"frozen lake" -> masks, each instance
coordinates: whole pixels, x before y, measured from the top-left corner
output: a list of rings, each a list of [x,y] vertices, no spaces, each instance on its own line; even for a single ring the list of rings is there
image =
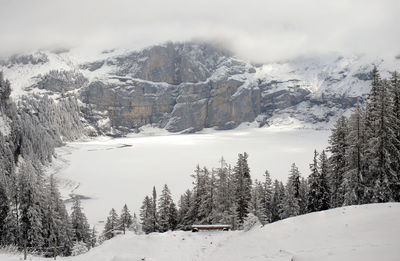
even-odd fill
[[[53,168],[57,173],[57,177],[61,180],[60,187],[65,198],[75,188],[74,193],[84,195],[92,199],[82,201],[85,212],[91,224],[97,224],[100,220],[104,220],[108,214],[109,210],[113,207],[119,212],[125,202],[132,211],[138,214],[144,195],[150,195],[154,184],[159,195],[163,184],[167,183],[176,201],[186,189],[191,187],[192,180],[191,176],[197,164],[211,168],[219,166],[219,161],[222,155],[231,166],[235,165],[238,153],[247,152],[249,156],[249,162],[252,178],[262,179],[263,174],[267,168],[273,179],[277,178],[285,182],[292,162],[296,162],[303,176],[309,175],[309,165],[312,160],[314,149],[321,150],[327,146],[329,131],[323,131],[299,129],[253,128],[249,127],[226,131],[212,131],[195,134],[165,135],[133,135],[128,138],[111,139],[107,138],[100,138],[85,142],[75,142],[58,149],[59,158],[54,164]]]

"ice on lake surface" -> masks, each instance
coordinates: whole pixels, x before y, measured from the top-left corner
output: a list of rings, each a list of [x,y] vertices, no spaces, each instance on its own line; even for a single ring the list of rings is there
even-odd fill
[[[192,187],[192,174],[197,164],[211,168],[218,167],[221,156],[234,167],[238,153],[247,152],[249,156],[249,165],[253,179],[263,179],[263,174],[267,168],[272,177],[286,182],[291,163],[295,162],[304,176],[309,175],[309,164],[312,160],[314,149],[321,150],[326,148],[330,131],[320,131],[309,129],[255,128],[240,128],[235,130],[223,131],[214,131],[195,134],[164,135],[158,136],[132,135],[128,138],[99,138],[86,142],[75,142],[58,149],[59,160],[55,162],[54,167],[57,171],[57,177],[61,180],[60,187],[65,198],[75,188],[74,193],[92,198],[83,202],[83,206],[90,223],[95,224],[106,218],[110,209],[114,207],[119,212],[125,202],[132,211],[138,213],[142,202],[145,195],[150,195],[154,184],[159,194],[163,185],[167,182],[175,200],[187,189]],[[59,170],[56,165],[63,165]]]

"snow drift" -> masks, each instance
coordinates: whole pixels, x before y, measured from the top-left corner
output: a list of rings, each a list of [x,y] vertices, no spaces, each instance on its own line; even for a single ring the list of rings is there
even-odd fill
[[[145,235],[136,235],[132,233],[109,240],[85,254],[79,256],[66,258],[59,258],[60,260],[87,261],[91,260],[102,261],[163,260],[208,260],[228,260],[232,261],[255,260],[343,260],[361,261],[376,260],[394,261],[400,259],[400,227],[397,220],[400,215],[400,203],[386,203],[344,207],[309,214],[287,219],[245,232],[241,231],[223,232],[203,232],[195,233],[178,231]],[[0,260],[9,261],[19,260],[21,256],[0,254]],[[31,260],[46,260],[42,258],[32,256]]]

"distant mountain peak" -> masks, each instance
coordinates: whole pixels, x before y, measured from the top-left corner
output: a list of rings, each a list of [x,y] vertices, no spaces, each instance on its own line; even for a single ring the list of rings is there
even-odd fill
[[[290,61],[255,65],[250,62],[236,57],[230,52],[212,44],[199,42],[190,42],[176,43],[169,42],[164,44],[152,46],[139,50],[114,49],[99,53],[97,57],[85,59],[72,50],[65,52],[38,51],[30,54],[16,55],[2,62],[0,70],[11,80],[14,97],[35,92],[50,94],[53,97],[69,95],[77,95],[82,102],[82,111],[85,118],[101,133],[133,131],[146,124],[151,124],[172,131],[193,131],[208,127],[214,127],[222,129],[233,128],[242,122],[258,120],[261,125],[289,122],[301,122],[305,125],[326,128],[339,116],[352,108],[355,102],[364,99],[369,91],[370,71],[374,63],[378,65],[384,76],[400,66],[400,59],[386,60],[372,59],[364,55],[348,55],[332,54],[299,57]]]

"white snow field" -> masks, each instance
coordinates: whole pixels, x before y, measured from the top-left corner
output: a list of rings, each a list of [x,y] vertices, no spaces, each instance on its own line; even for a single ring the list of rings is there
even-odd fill
[[[312,160],[314,149],[321,150],[327,146],[329,131],[319,131],[307,129],[262,128],[242,127],[228,131],[218,131],[206,130],[198,134],[185,134],[173,135],[166,133],[161,133],[157,130],[148,129],[142,134],[133,135],[128,138],[111,139],[107,138],[101,138],[86,142],[75,142],[58,149],[59,159],[53,165],[53,170],[60,181],[60,188],[65,199],[71,192],[91,198],[82,201],[83,207],[90,223],[96,226],[98,230],[103,230],[103,224],[99,222],[106,219],[111,208],[115,208],[119,212],[125,202],[133,213],[138,214],[143,198],[151,193],[154,184],[159,194],[165,182],[170,187],[175,201],[187,189],[192,187],[193,180],[190,176],[194,171],[196,165],[211,167],[218,167],[220,158],[224,156],[228,163],[235,165],[238,153],[248,152],[249,156],[249,162],[252,178],[262,179],[264,171],[268,169],[272,177],[286,182],[291,163],[295,162],[304,176],[309,175],[309,164]]]
[[[269,224],[261,228],[256,227],[247,232],[242,231],[224,232],[201,232],[197,233],[177,231],[178,232],[154,233],[147,235],[136,235],[131,232],[126,235],[121,235],[104,243],[85,254],[76,257],[58,258],[60,260],[83,261],[134,261],[138,260],[155,261],[180,261],[200,260],[209,261],[243,261],[247,260],[296,261],[306,260],[311,261],[396,261],[400,260],[400,226],[398,222],[400,214],[400,203],[386,203],[344,207],[300,216]],[[21,256],[0,254],[0,261],[12,261],[19,260]],[[36,257],[30,257],[29,260],[49,260]]]

